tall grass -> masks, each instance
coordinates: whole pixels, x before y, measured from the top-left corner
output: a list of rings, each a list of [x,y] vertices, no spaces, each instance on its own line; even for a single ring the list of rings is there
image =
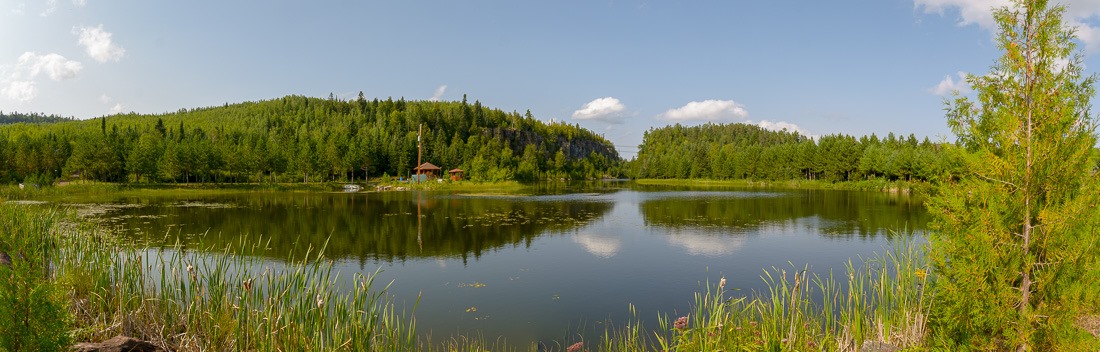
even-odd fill
[[[54,226],[53,218],[36,216],[22,212],[15,211],[10,207],[2,207],[0,211],[0,252],[2,257],[0,267],[0,351],[60,351],[68,349],[69,339],[68,331],[70,320],[63,288],[55,283],[52,277],[54,270],[52,263],[58,252],[56,246],[49,233]]]
[[[211,254],[188,253],[180,246],[144,250],[123,244],[87,225],[66,221],[63,226],[22,226],[39,233],[48,233],[55,248],[49,277],[67,292],[74,329],[67,335],[76,341],[101,341],[120,334],[150,341],[162,347],[177,350],[323,351],[330,350],[417,350],[414,318],[395,308],[386,292],[387,286],[377,288],[376,273],[356,275],[346,282],[318,250],[309,251],[301,260],[274,261],[251,255],[240,255],[240,251],[256,251],[258,246],[243,246],[234,253],[229,249]],[[55,224],[69,217],[54,210],[33,210],[29,207],[1,205],[0,217],[4,220],[30,217],[44,223]],[[354,288],[343,292],[336,289],[350,283]]]
[[[706,290],[695,295],[693,308],[687,315],[676,317],[660,316],[650,337],[639,321],[605,335],[598,348],[602,350],[631,351],[661,350],[668,351],[736,351],[740,350],[795,351],[859,351],[870,346],[891,346],[895,349],[922,348],[927,344],[927,318],[931,303],[927,274],[929,265],[925,257],[925,245],[912,242],[900,242],[887,252],[864,261],[857,266],[850,261],[846,267],[846,275],[839,280],[831,274],[823,275],[812,274],[806,267],[772,268],[762,275],[768,290],[746,296],[727,289],[724,278],[716,284],[706,283]]]

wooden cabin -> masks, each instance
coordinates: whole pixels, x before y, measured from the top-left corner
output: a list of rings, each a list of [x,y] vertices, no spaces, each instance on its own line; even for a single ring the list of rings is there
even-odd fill
[[[448,172],[450,176],[450,180],[455,181],[460,181],[462,180],[464,175],[464,171],[460,169],[456,168],[454,169],[448,171]]]
[[[431,179],[438,178],[441,168],[432,164],[428,162],[426,162],[418,166],[414,170],[416,175],[419,180],[422,174],[425,179]]]

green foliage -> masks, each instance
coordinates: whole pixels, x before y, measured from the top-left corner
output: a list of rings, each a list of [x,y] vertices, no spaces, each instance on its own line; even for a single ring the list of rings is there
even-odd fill
[[[45,115],[37,113],[23,113],[15,112],[5,113],[0,110],[0,124],[30,123],[32,124],[51,123],[69,121],[73,121],[73,117],[64,117],[56,115]]]
[[[68,311],[68,303],[63,291],[53,280],[54,273],[51,260],[57,256],[56,248],[50,232],[54,224],[54,214],[50,213],[35,217],[19,207],[5,206],[0,211],[0,224],[3,228],[0,234],[0,251],[10,256],[10,265],[0,265],[0,316],[4,317],[0,322],[0,350],[13,351],[68,351],[71,318]]]
[[[20,181],[35,174],[58,178],[118,182],[288,182],[348,181],[385,174],[408,177],[417,159],[416,130],[423,124],[423,160],[444,167],[465,169],[470,179],[494,181],[518,179],[535,180],[553,175],[582,179],[601,178],[622,161],[609,141],[576,125],[538,121],[532,116],[483,107],[480,103],[358,99],[350,101],[290,96],[278,99],[179,111],[155,115],[120,114],[92,120],[0,126],[0,182]],[[561,154],[561,163],[543,163]]]
[[[1096,350],[1095,339],[1090,347],[1074,330],[1072,322],[1098,302],[1094,285],[1100,260],[1100,226],[1096,208],[1099,192],[1095,170],[1095,123],[1089,111],[1095,77],[1082,77],[1081,57],[1074,53],[1073,33],[1063,27],[1061,7],[1049,7],[1047,1],[1017,1],[1014,7],[997,10],[995,18],[1001,27],[997,42],[1004,53],[986,76],[970,76],[967,80],[978,94],[976,100],[957,96],[948,105],[948,119],[966,153],[960,154],[968,173],[958,182],[946,185],[929,206],[934,215],[932,240],[934,264],[941,277],[936,283],[940,290],[934,328],[936,341],[945,347],[990,350],[1023,349]]]
[[[865,180],[910,181],[933,181],[950,178],[957,169],[949,162],[943,150],[949,146],[927,142],[919,143],[912,134],[905,140],[892,134],[880,141],[877,136],[857,138],[845,135],[827,135],[814,140],[795,132],[766,130],[758,126],[745,124],[710,124],[688,127],[677,125],[647,130],[637,157],[627,165],[629,175],[636,178],[728,179],[779,180],[826,180],[832,182]]]

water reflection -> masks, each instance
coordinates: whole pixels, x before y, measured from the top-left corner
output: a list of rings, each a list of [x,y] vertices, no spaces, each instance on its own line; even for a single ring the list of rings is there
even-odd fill
[[[179,237],[188,245],[195,248],[222,248],[260,241],[268,243],[265,255],[283,258],[310,245],[318,246],[328,241],[326,255],[334,259],[355,258],[363,260],[396,261],[425,257],[475,259],[487,252],[506,246],[529,247],[537,236],[555,234],[581,227],[606,214],[613,207],[610,201],[588,201],[446,196],[408,192],[363,194],[322,194],[278,193],[248,194],[193,200],[184,200],[134,207],[111,207],[103,216],[104,221],[136,240],[156,244]]]
[[[598,257],[605,258],[610,258],[616,255],[622,246],[621,241],[618,236],[607,234],[601,234],[586,232],[576,233],[572,240],[579,244],[589,253]]]
[[[820,227],[820,235],[842,237],[848,236],[867,237],[886,235],[895,229],[900,231],[921,227],[929,220],[919,200],[904,196],[894,196],[867,192],[807,191],[749,193],[743,192],[682,192],[673,196],[652,195],[638,205],[647,226],[682,230],[689,229],[698,234],[721,234],[728,237],[759,232],[763,228],[770,226],[793,226],[798,219],[817,218],[823,222],[804,226]]]
[[[684,248],[688,255],[718,257],[731,254],[742,248],[746,241],[745,236],[718,236],[708,232],[691,229],[670,229],[667,235],[667,240],[671,245]]]
[[[601,189],[541,188],[532,195],[465,195],[407,192],[357,194],[259,193],[158,200],[122,200],[119,205],[86,206],[86,213],[117,227],[137,241],[156,244],[179,235],[192,247],[217,248],[264,239],[271,242],[264,255],[282,259],[294,250],[328,241],[327,256],[336,259],[342,278],[383,267],[380,282],[395,281],[390,291],[401,302],[415,302],[419,331],[443,339],[455,333],[507,338],[512,343],[548,341],[572,334],[598,336],[606,319],[618,322],[686,311],[701,280],[729,278],[729,287],[749,291],[761,288],[761,269],[792,264],[809,266],[818,273],[841,272],[848,260],[883,250],[892,229],[921,230],[928,219],[918,199],[875,193],[832,191],[707,191],[601,184]],[[630,317],[628,307],[636,307],[638,315]]]

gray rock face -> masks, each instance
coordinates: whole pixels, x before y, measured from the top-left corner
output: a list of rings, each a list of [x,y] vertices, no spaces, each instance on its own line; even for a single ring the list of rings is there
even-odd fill
[[[900,350],[898,347],[888,343],[868,340],[864,341],[859,350],[862,352],[895,352]]]
[[[118,336],[99,343],[83,343],[73,346],[73,352],[164,352],[165,350],[151,343],[124,336]]]

